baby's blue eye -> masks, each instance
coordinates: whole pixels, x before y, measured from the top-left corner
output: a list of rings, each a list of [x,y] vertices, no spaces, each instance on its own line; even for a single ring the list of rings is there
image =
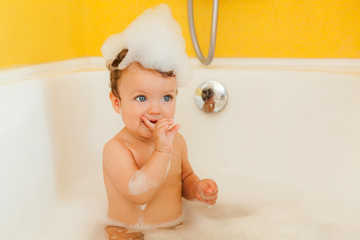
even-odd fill
[[[163,100],[167,102],[169,102],[172,98],[172,96],[171,95],[167,95],[163,97]]]
[[[146,101],[146,97],[143,95],[139,95],[141,96],[138,96],[134,99],[137,101],[142,102]]]

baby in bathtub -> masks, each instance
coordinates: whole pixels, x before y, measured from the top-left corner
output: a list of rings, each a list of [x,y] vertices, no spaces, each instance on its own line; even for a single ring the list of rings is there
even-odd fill
[[[120,34],[114,34],[107,39],[102,47],[102,52],[105,58],[107,66],[110,72],[110,99],[115,112],[121,114],[125,127],[105,144],[103,152],[103,168],[104,180],[108,198],[108,217],[114,221],[110,225],[120,226],[133,229],[143,229],[161,227],[173,227],[182,223],[182,197],[189,200],[196,199],[211,205],[216,203],[218,191],[216,183],[210,179],[201,180],[195,175],[188,158],[186,143],[182,135],[178,132],[181,126],[174,122],[175,108],[177,99],[178,87],[184,86],[191,79],[192,67],[186,55],[180,27],[172,17],[169,8],[165,5],[160,5],[155,8],[147,10],[140,16],[124,31]],[[125,234],[126,230],[114,230],[113,226],[107,228],[109,234]]]

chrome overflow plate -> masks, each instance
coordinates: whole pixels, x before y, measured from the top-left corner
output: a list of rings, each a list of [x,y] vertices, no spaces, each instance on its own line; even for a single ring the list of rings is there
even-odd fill
[[[195,94],[195,102],[198,107],[203,111],[207,113],[216,113],[222,110],[226,105],[228,97],[227,92],[225,88],[220,82],[212,80],[205,82],[196,89]]]

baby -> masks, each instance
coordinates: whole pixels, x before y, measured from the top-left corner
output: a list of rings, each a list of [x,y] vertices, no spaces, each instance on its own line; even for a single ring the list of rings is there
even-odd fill
[[[181,125],[174,123],[174,117],[178,91],[177,88],[188,81],[187,77],[191,77],[191,67],[188,61],[183,44],[178,48],[178,25],[170,25],[175,22],[171,16],[170,11],[166,5],[161,5],[154,9],[148,10],[122,33],[111,36],[103,45],[102,51],[110,71],[110,83],[111,87],[110,98],[114,110],[121,115],[125,127],[105,144],[103,152],[103,171],[109,206],[108,215],[117,225],[131,228],[164,227],[171,227],[181,224],[182,218],[182,197],[189,200],[196,199],[211,205],[216,203],[218,193],[216,184],[213,180],[207,179],[200,180],[194,173],[188,158],[186,143],[182,135],[178,132]],[[158,34],[159,22],[166,25],[162,30],[161,36],[158,36],[160,43],[150,41],[153,34]],[[151,25],[149,37],[143,30],[137,31],[140,23]],[[154,55],[153,49],[170,54]],[[170,36],[175,30],[174,38]],[[151,51],[144,51],[151,47]]]

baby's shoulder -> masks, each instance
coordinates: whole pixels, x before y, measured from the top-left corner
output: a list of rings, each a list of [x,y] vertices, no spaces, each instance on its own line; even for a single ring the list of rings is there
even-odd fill
[[[111,159],[115,156],[118,156],[125,155],[131,156],[131,153],[127,145],[127,143],[125,140],[118,136],[116,136],[111,139],[104,145],[103,152],[103,158],[104,160]]]
[[[109,140],[109,141],[105,143],[104,147],[104,151],[106,150],[110,150],[115,148],[115,149],[120,147],[120,148],[124,147],[124,143],[123,142],[120,138],[114,137]]]
[[[182,134],[181,134],[177,132],[174,139],[174,144],[180,147],[180,148],[184,148],[185,147],[186,149],[186,143],[185,139]]]

